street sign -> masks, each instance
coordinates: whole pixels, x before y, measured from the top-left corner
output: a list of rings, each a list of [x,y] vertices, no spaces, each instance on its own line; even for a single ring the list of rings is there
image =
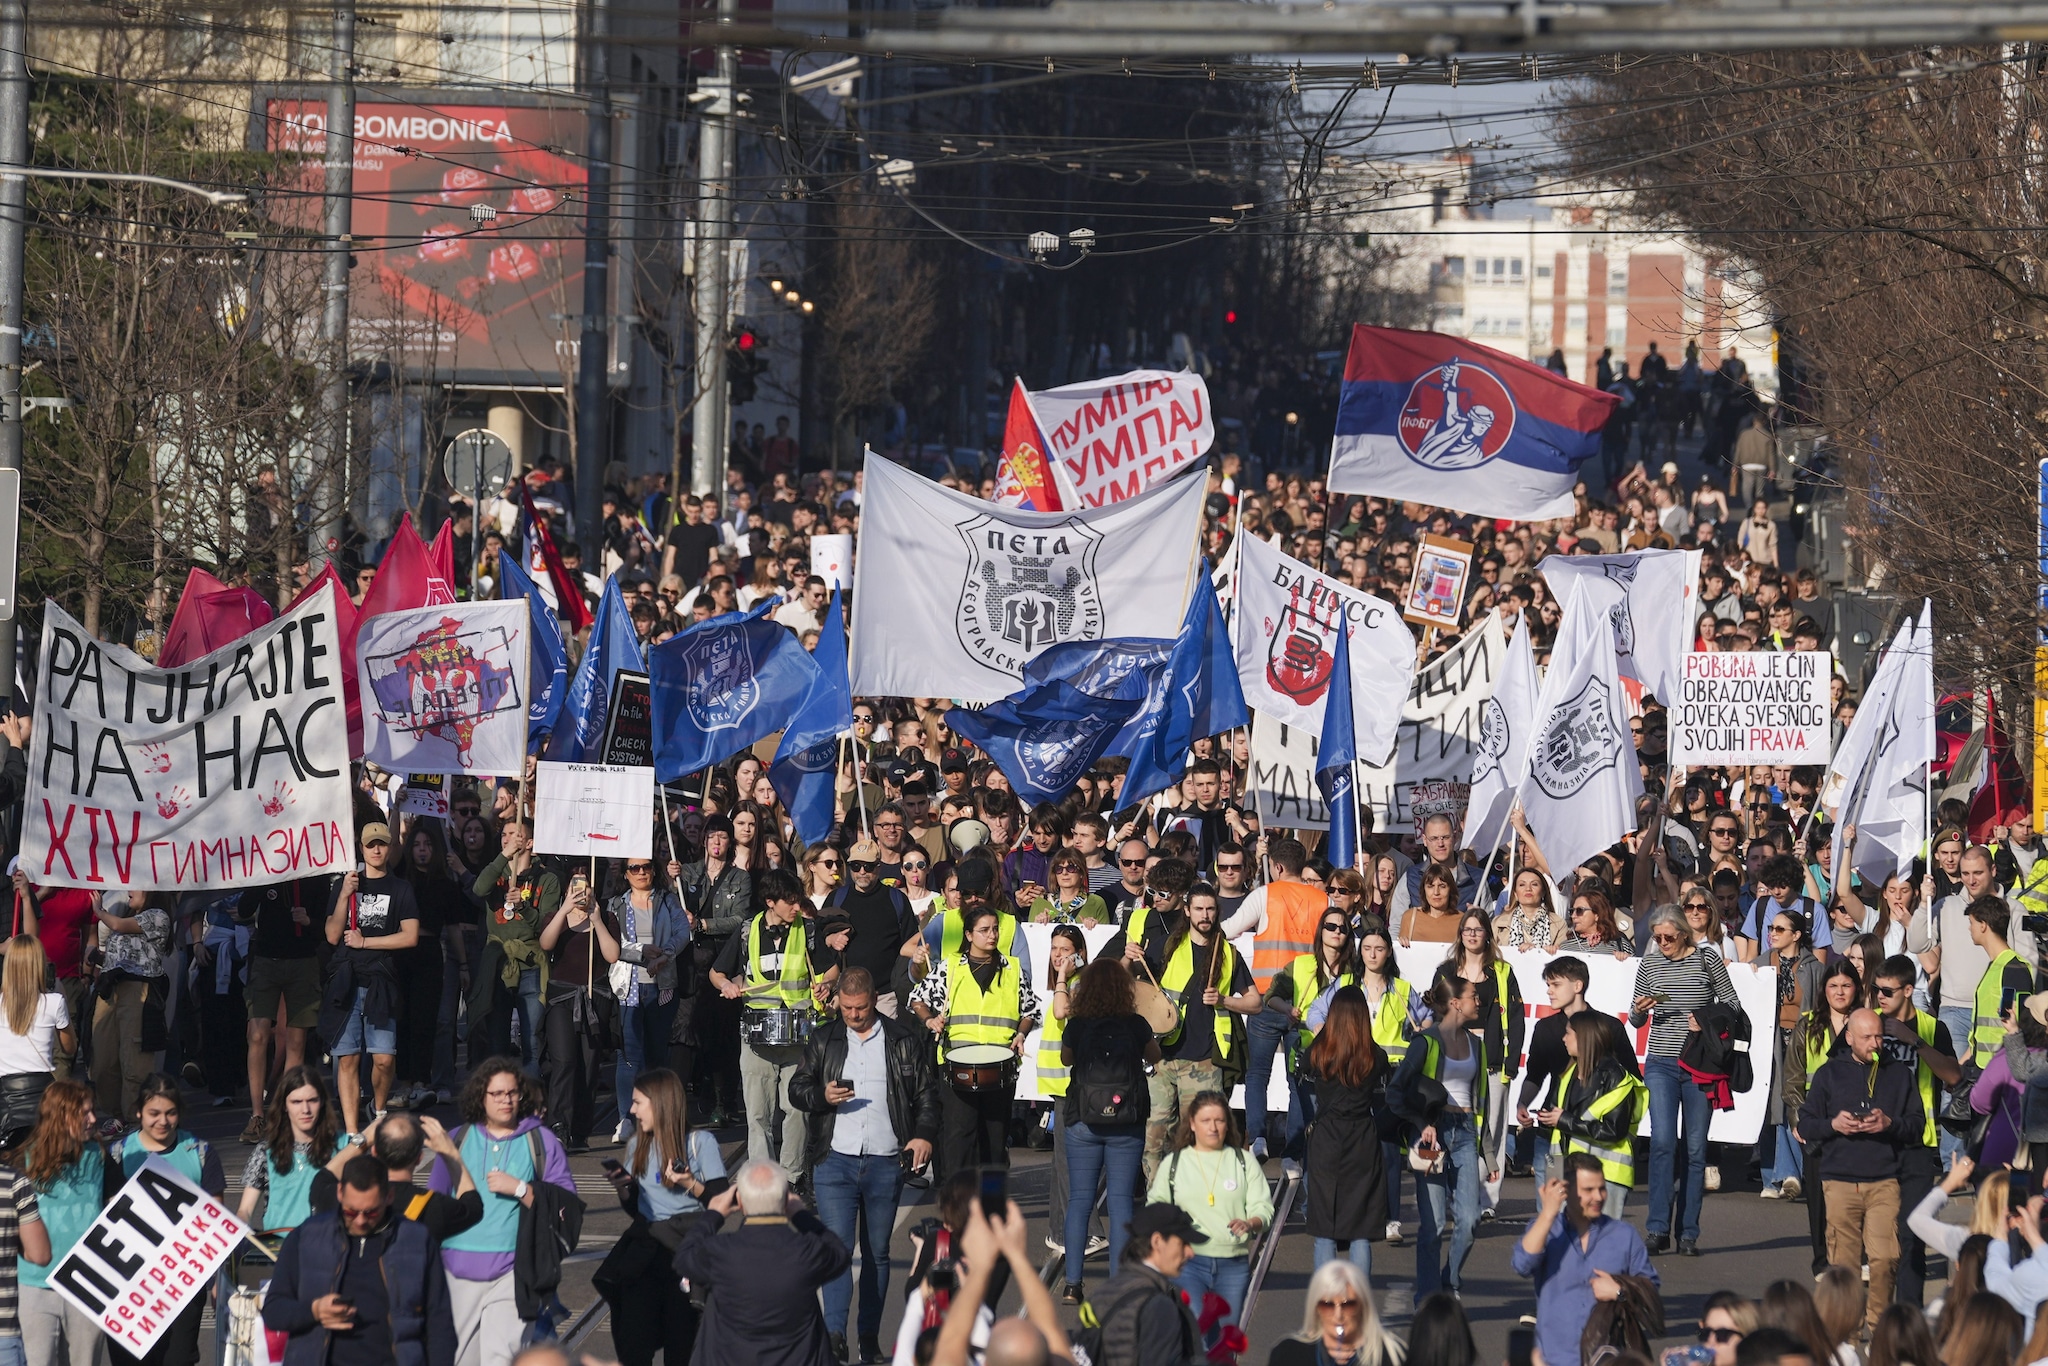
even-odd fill
[[[487,429],[475,428],[460,433],[449,442],[444,454],[444,473],[451,488],[458,493],[473,495],[484,489],[495,490],[501,488],[512,471],[512,454],[509,445],[502,436]]]

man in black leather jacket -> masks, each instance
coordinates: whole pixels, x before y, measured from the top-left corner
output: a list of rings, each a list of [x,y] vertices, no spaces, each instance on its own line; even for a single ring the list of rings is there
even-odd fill
[[[938,1080],[927,1033],[876,1013],[876,984],[868,969],[847,967],[837,983],[840,1018],[813,1031],[788,1088],[791,1105],[807,1117],[806,1164],[819,1214],[826,1227],[851,1247],[858,1223],[862,1266],[858,1326],[861,1362],[885,1361],[879,1341],[889,1269],[889,1243],[906,1174],[905,1157],[914,1168],[928,1164],[939,1126]],[[823,1286],[824,1311],[834,1347],[842,1361],[853,1280],[848,1269]]]

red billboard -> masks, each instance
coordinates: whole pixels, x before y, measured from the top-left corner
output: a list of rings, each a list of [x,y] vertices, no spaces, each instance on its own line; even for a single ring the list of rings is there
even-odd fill
[[[417,103],[358,102],[355,114],[350,351],[357,358],[400,365],[417,379],[559,385],[575,368],[575,340],[582,311],[584,166],[572,150],[585,146],[586,115],[583,109],[423,100]],[[307,193],[288,202],[284,215],[310,231],[320,228],[326,125],[325,100],[273,97],[264,101],[263,143],[271,151],[303,155],[298,186]]]

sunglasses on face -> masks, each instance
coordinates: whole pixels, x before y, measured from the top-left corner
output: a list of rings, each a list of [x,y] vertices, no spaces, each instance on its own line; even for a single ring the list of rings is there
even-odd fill
[[[1151,901],[1170,901],[1175,894],[1165,890],[1148,888],[1145,894],[1146,898]]]
[[[641,863],[639,864],[627,864],[625,871],[629,874],[651,874],[654,867],[649,863]]]
[[[1144,867],[1148,860],[1145,858],[1141,857],[1134,859],[1118,858],[1119,865],[1125,867]]]
[[[1571,914],[1575,915],[1582,914],[1592,914],[1592,909],[1589,905],[1581,904],[1575,904],[1570,908]]]
[[[1355,1298],[1346,1298],[1340,1300],[1326,1299],[1318,1301],[1317,1307],[1320,1312],[1347,1312],[1356,1309],[1360,1306],[1360,1301]]]
[[[1321,927],[1323,933],[1328,934],[1334,933],[1341,934],[1346,932],[1347,926],[1342,922],[1328,922]]]
[[[1231,863],[1224,863],[1219,861],[1215,866],[1218,873],[1229,871],[1234,872],[1243,870],[1244,866],[1242,861]]]
[[[1740,1330],[1729,1328],[1708,1328],[1703,1326],[1698,1330],[1697,1339],[1700,1343],[1726,1344],[1740,1340],[1743,1335]]]
[[[870,860],[849,860],[846,866],[852,871],[859,872],[864,871],[871,872],[876,870],[879,866],[878,862]]]
[[[1661,945],[1666,945],[1675,944],[1679,942],[1678,936],[1670,934],[1652,934],[1652,941]]]

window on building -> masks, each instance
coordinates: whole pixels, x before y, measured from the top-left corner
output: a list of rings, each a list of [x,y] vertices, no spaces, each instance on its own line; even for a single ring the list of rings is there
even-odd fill
[[[1610,326],[1607,331],[1605,345],[1612,347],[1622,347],[1626,345],[1626,328]]]
[[[1610,295],[1623,295],[1627,293],[1628,279],[1628,273],[1625,267],[1610,268],[1609,275],[1609,287],[1608,291]]]
[[[1523,278],[1524,268],[1524,261],[1519,258],[1512,258],[1509,262],[1511,280],[1519,281]],[[1547,274],[1547,271],[1541,273]]]
[[[1466,270],[1466,260],[1461,256],[1443,257],[1437,264],[1434,272],[1438,279],[1449,281],[1464,281]]]
[[[361,15],[357,23],[354,42],[356,66],[364,75],[372,78],[393,79],[398,75],[398,47],[400,16],[397,12]]]
[[[1506,261],[1502,258],[1494,258],[1492,265],[1492,272],[1496,281],[1504,279],[1506,275]]]
[[[1535,268],[1535,277],[1539,279],[1549,279],[1553,278],[1553,267],[1545,265],[1540,265]]]
[[[234,15],[198,12],[172,17],[166,41],[167,54],[174,65],[187,68],[209,63],[235,60],[241,56],[240,20]]]

